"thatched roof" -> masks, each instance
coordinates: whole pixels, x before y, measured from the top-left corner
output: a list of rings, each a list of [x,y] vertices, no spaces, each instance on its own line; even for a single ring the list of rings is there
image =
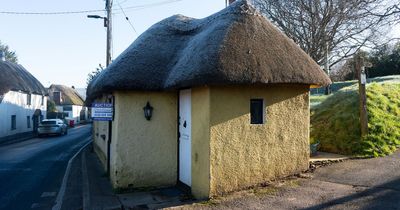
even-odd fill
[[[70,87],[62,85],[53,84],[48,88],[50,99],[56,102],[56,105],[78,105],[82,106],[84,105],[84,101],[83,99],[76,90]],[[59,104],[56,99],[55,101],[53,93],[55,92],[60,92],[61,94],[61,99]]]
[[[176,89],[195,86],[206,85],[249,84],[306,84],[323,86],[331,83],[330,79],[308,55],[264,17],[257,12],[248,0],[238,0],[227,8],[204,19],[195,19],[179,15],[172,16],[152,26],[132,43],[124,52],[89,85],[88,92],[89,101],[103,93],[111,92],[115,90],[161,90]]]
[[[43,95],[47,95],[47,91],[40,82],[21,65],[6,61],[0,61],[0,99],[2,99],[4,94],[10,91],[20,91],[33,94]]]

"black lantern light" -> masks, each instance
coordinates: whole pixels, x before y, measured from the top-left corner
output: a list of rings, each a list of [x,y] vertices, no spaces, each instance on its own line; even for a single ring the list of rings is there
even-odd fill
[[[143,107],[145,118],[148,120],[150,120],[152,116],[153,107],[151,106],[149,102],[148,101],[145,107]]]

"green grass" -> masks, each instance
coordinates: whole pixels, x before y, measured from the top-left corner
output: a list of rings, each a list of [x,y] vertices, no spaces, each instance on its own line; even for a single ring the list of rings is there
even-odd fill
[[[343,88],[325,99],[318,105],[311,108],[311,144],[320,141],[320,150],[335,153],[362,156],[384,156],[390,154],[395,151],[400,144],[400,83],[395,83],[398,81],[383,81],[379,83],[374,83],[367,85],[367,105],[369,121],[369,134],[362,139],[360,136],[359,111],[358,92],[358,86],[354,85]]]

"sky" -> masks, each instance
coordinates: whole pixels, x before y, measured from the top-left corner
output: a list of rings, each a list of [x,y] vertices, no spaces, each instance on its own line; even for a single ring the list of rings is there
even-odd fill
[[[62,15],[22,15],[0,14],[0,41],[16,52],[20,63],[40,81],[46,88],[52,84],[61,84],[78,88],[85,88],[87,75],[94,70],[101,64],[105,67],[106,45],[106,30],[101,19],[90,19],[85,16],[89,14],[105,16],[105,12],[91,12],[89,13]],[[142,33],[152,25],[172,15],[179,14],[197,18],[203,18],[217,12],[225,7],[225,0],[114,0],[113,8],[118,10],[114,12],[113,21],[113,55],[114,59],[121,53]],[[0,11],[31,12],[55,12],[91,10],[102,10],[105,6],[105,0],[0,0]],[[124,8],[135,7],[123,10],[130,20],[134,28],[134,30],[119,9],[120,7]],[[392,33],[398,36],[400,32],[400,28],[398,25]]]
[[[105,16],[105,12],[90,12],[92,13],[57,15],[22,15],[0,14],[0,41],[8,46],[17,53],[19,62],[46,87],[52,84],[61,84],[78,88],[85,88],[87,75],[101,64],[105,67],[106,45],[106,30],[101,19],[90,19],[85,16],[89,14]],[[217,12],[225,7],[225,0],[114,0],[113,9],[135,7],[123,10],[135,29],[133,29],[120,10],[115,11],[113,18],[113,59],[121,53],[142,33],[152,25],[167,17],[177,14],[198,18],[203,18]],[[0,0],[0,11],[29,12],[55,12],[93,10],[102,10],[105,6],[105,0],[5,0]],[[138,9],[141,5],[147,5]]]

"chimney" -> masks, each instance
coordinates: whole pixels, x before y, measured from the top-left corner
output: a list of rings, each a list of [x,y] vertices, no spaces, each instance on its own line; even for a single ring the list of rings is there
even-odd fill
[[[3,51],[0,51],[0,61],[5,61],[5,55]]]

